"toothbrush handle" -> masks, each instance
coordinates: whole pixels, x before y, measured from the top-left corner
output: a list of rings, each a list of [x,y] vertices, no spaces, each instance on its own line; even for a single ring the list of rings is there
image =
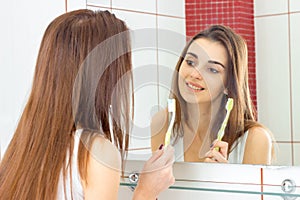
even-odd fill
[[[220,134],[218,134],[217,140],[220,141],[222,140],[222,136],[224,135],[224,129],[222,129],[221,131],[220,129]],[[218,147],[213,148],[217,151],[218,151],[221,149]]]
[[[168,130],[165,137],[165,141],[164,144],[165,142],[164,146],[167,147],[170,143],[171,132],[169,131]]]
[[[215,150],[219,152],[220,150],[220,148],[219,147],[215,147]]]

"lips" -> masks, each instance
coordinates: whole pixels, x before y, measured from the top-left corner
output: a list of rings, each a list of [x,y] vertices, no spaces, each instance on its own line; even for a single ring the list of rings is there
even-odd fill
[[[186,82],[187,87],[195,91],[203,91],[204,89],[201,85],[189,82]]]

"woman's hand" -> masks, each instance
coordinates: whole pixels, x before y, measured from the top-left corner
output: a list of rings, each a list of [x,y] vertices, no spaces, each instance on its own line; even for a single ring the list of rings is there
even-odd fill
[[[228,144],[227,142],[215,140],[212,145],[210,149],[205,155],[204,161],[202,162],[210,162],[217,163],[215,162],[222,163],[228,163],[227,156],[228,148]],[[218,150],[214,149],[217,147],[220,149]]]
[[[138,184],[135,190],[133,199],[137,199],[141,200],[148,199],[155,200],[160,193],[168,188],[174,184],[175,180],[172,167],[174,162],[174,148],[170,145],[165,148],[162,148],[153,153],[152,157],[146,162],[140,175],[139,179]]]

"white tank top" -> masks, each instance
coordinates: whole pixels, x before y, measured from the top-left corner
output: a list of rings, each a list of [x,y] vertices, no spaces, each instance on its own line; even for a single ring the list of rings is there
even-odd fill
[[[71,171],[72,179],[72,186],[70,182],[71,181],[70,176],[70,171],[67,172],[66,181],[65,179],[66,185],[65,191],[64,189],[64,185],[62,173],[61,173],[59,182],[58,186],[58,190],[57,199],[60,200],[71,200],[73,196],[73,200],[83,200],[84,198],[83,187],[81,183],[81,179],[79,173],[77,162],[78,147],[79,147],[80,136],[82,131],[82,129],[78,129],[80,130],[76,130],[74,138],[74,145],[72,157],[72,173]],[[70,168],[67,169],[70,170]],[[72,190],[72,195],[71,193]]]
[[[244,135],[239,138],[238,139],[238,140],[234,142],[233,147],[235,147],[231,152],[229,155],[228,160],[229,163],[238,164],[242,164],[243,162],[244,153],[245,149],[246,142],[248,135],[248,131],[246,131]]]

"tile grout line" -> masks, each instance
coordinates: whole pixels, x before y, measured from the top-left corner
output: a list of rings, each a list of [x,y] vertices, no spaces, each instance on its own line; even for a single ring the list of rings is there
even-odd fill
[[[291,135],[291,153],[292,161],[292,165],[293,167],[295,162],[294,155],[294,145],[293,140],[294,142],[293,133],[293,99],[292,82],[292,74],[291,57],[291,29],[290,18],[290,14],[288,14],[288,54],[289,70],[289,78],[290,96],[290,117]],[[290,13],[290,0],[288,0],[288,13]]]
[[[65,13],[69,12],[68,11],[67,7],[68,9],[68,2],[67,1],[69,0],[65,0]]]
[[[120,8],[108,7],[99,5],[87,4],[87,6],[101,8],[107,9],[111,9],[121,11],[131,12],[134,13],[145,14],[158,16],[167,17],[171,18],[180,19],[184,20],[185,18],[181,16],[177,16],[164,14],[158,14],[156,10],[156,13],[142,11],[134,10]]]
[[[156,66],[157,72],[156,70],[157,76],[157,102],[158,104],[157,109],[157,113],[159,110],[160,100],[159,83],[159,78],[160,80],[159,73],[159,57],[158,50],[159,52],[158,45],[158,0],[156,0]]]

